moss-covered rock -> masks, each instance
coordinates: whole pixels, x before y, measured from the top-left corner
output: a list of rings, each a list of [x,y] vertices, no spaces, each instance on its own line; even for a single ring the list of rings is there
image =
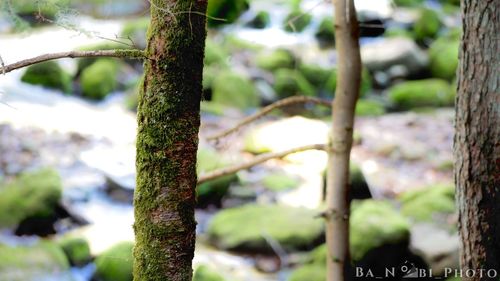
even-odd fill
[[[298,187],[299,183],[299,182],[296,178],[286,174],[282,174],[276,173],[275,174],[271,174],[267,175],[262,179],[262,183],[265,188],[270,190],[273,191],[281,191],[291,189]]]
[[[290,32],[301,32],[310,24],[312,17],[310,14],[299,9],[295,9],[297,10],[292,10],[287,16],[284,21],[283,24],[285,31]]]
[[[229,56],[224,47],[219,44],[208,38],[207,38],[205,46],[205,52],[204,63],[205,67],[213,65],[223,66],[227,66],[227,60]]]
[[[207,12],[208,16],[208,22],[209,26],[213,27],[225,24],[230,24],[237,20],[242,13],[249,8],[249,2],[246,0],[212,0],[208,2]]]
[[[389,38],[398,37],[413,39],[413,33],[410,31],[406,29],[398,27],[390,27],[392,28],[387,28],[385,32],[384,31],[384,36]]]
[[[144,49],[146,46],[146,33],[149,25],[150,19],[149,17],[144,17],[138,19],[127,21],[123,27],[120,36],[127,39],[130,39],[135,46],[140,49]]]
[[[311,85],[318,89],[324,89],[327,87],[327,83],[330,78],[336,71],[336,69],[323,67],[319,65],[313,64],[302,64],[299,66],[299,70],[304,77],[309,81]]]
[[[423,41],[427,39],[434,39],[437,35],[442,25],[440,18],[436,11],[429,9],[425,8],[420,11],[420,15],[418,19],[414,24],[413,29],[416,41]]]
[[[48,61],[41,63],[32,65],[27,68],[26,71],[21,78],[23,82],[35,85],[40,85],[49,88],[58,89],[66,93],[71,92],[72,88],[72,84],[71,77],[68,73],[63,70],[57,62],[53,61]]]
[[[382,103],[375,100],[368,100],[362,99],[357,102],[356,106],[355,113],[358,116],[379,116],[385,114],[386,111],[383,104]]]
[[[455,204],[454,193],[455,189],[453,185],[435,185],[419,189],[411,190],[400,195],[399,199],[402,204],[402,213],[407,216],[419,221],[432,221],[433,215],[441,213],[444,214],[453,214],[455,211]]]
[[[280,99],[296,95],[312,96],[316,96],[316,90],[299,71],[290,69],[283,68],[276,71],[275,74],[274,88],[277,95]]]
[[[318,213],[313,210],[275,205],[266,205],[249,204],[240,207],[222,210],[214,216],[208,227],[208,234],[210,238],[219,248],[227,250],[237,250],[261,252],[268,252],[272,251],[265,237],[267,237],[277,242],[285,249],[290,251],[310,248],[314,246],[323,235],[323,222],[315,217]]]
[[[413,7],[421,5],[424,1],[425,0],[394,0],[394,3],[398,6],[408,6]]]
[[[331,46],[335,44],[335,36],[334,23],[333,18],[329,17],[324,17],[321,21],[315,33],[315,37],[319,42],[321,46]]]
[[[421,107],[430,107],[453,106],[455,97],[455,91],[447,81],[439,79],[425,79],[423,80],[409,81],[398,84],[392,87],[388,91],[388,96],[390,101],[399,109],[406,110]]]
[[[63,11],[68,8],[68,0],[46,0],[42,1],[24,0],[18,0],[14,1],[11,1],[13,11],[18,15],[27,20],[33,24],[43,24],[48,22],[44,21],[37,17],[39,14],[47,19],[54,20],[58,12]]]
[[[88,242],[83,238],[71,237],[65,237],[56,243],[61,247],[65,254],[69,262],[73,265],[79,266],[83,265],[87,263],[91,260],[91,256],[90,249]]]
[[[50,280],[55,280],[68,281],[73,280],[68,272],[69,268],[69,263],[61,248],[53,243],[44,241],[32,246],[21,246],[13,247],[0,244],[0,280],[4,281],[27,281]]]
[[[133,248],[134,246],[132,242],[122,242],[117,244],[104,252],[97,257],[95,261],[96,268],[95,275],[99,280],[106,281],[133,281]]]
[[[13,227],[23,220],[30,217],[48,217],[53,215],[56,206],[60,200],[62,195],[62,186],[60,177],[56,171],[48,169],[44,169],[36,172],[22,174],[17,178],[14,181],[0,185],[0,227]]]
[[[197,194],[197,202],[198,206],[205,206],[209,204],[213,204],[220,205],[221,200],[227,193],[231,183],[237,180],[237,176],[235,174],[222,177],[209,181],[197,186],[196,190]],[[224,167],[230,164],[229,161],[225,160],[221,155],[211,148],[203,147],[199,147],[197,155],[197,171],[198,175],[210,172]]]
[[[350,194],[350,200],[357,199],[368,199],[372,197],[370,190],[360,166],[352,161],[350,164],[349,174]],[[323,189],[326,194],[326,170],[323,170]]]
[[[83,70],[80,81],[81,83],[82,95],[87,98],[94,100],[100,100],[104,99],[107,95],[116,89],[117,85],[118,64],[115,60],[109,59],[100,59],[94,63],[87,68]]]
[[[453,80],[456,76],[456,70],[458,66],[459,44],[459,40],[457,39],[454,40],[447,37],[438,39],[431,44],[429,51],[431,76],[448,80]]]
[[[270,24],[271,18],[269,12],[265,11],[260,11],[255,14],[255,15],[246,25],[257,29],[262,29],[266,27]]]
[[[216,270],[207,265],[200,265],[194,270],[193,281],[225,281],[226,279]]]
[[[256,65],[261,68],[272,72],[284,68],[294,68],[297,62],[296,58],[292,52],[286,49],[277,49],[272,51],[264,51],[258,54],[256,58]]]
[[[251,80],[245,76],[231,71],[223,71],[213,80],[212,89],[212,101],[225,105],[241,109],[245,109],[257,107],[260,102],[258,94]]]
[[[410,235],[409,224],[405,217],[398,213],[395,209],[389,202],[369,200],[364,200],[357,205],[352,212],[350,220],[350,241],[351,255],[353,260],[360,260],[367,253],[371,250],[386,244],[395,244],[403,242],[408,242]]]
[[[350,225],[350,246],[352,261],[357,265],[375,270],[381,265],[376,262],[364,260],[364,256],[368,253],[374,250],[379,249],[387,245],[408,244],[410,233],[408,221],[395,210],[390,203],[383,201],[366,200],[361,202],[357,201],[353,203]],[[312,251],[309,256],[309,260],[308,264],[302,266],[292,272],[289,280],[296,281],[320,281],[325,279],[326,273],[326,268],[327,248],[325,243]],[[394,253],[386,251],[391,248],[385,248],[383,253],[386,257],[390,257]]]

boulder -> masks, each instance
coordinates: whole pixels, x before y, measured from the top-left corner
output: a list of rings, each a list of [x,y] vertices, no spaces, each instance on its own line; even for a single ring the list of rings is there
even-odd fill
[[[12,7],[13,11],[23,19],[34,25],[39,24],[45,24],[48,22],[40,20],[40,19],[36,17],[40,14],[45,18],[50,20],[54,20],[58,12],[68,8],[68,1],[64,0],[46,0],[42,1],[24,0],[17,0],[11,2]]]
[[[287,16],[284,21],[283,24],[285,31],[290,32],[295,32],[299,33],[303,31],[310,23],[312,19],[312,17],[310,14],[299,9],[298,9],[291,11]]]
[[[96,267],[95,276],[96,277],[103,281],[133,281],[133,250],[134,244],[131,242],[121,242],[102,253],[96,258],[95,263]]]
[[[244,110],[257,107],[260,103],[259,96],[252,82],[247,76],[240,74],[227,70],[229,71],[224,71],[214,78],[212,86],[212,101],[220,104],[237,108]]]
[[[406,191],[399,196],[399,199],[402,205],[401,212],[405,215],[418,221],[430,221],[436,218],[434,217],[439,214],[446,215],[451,215],[456,212],[454,194],[455,189],[453,185],[434,185],[422,188]]]
[[[423,80],[419,80],[403,82],[392,87],[388,91],[388,97],[389,99],[397,109],[405,110],[422,107],[438,107],[453,106],[455,98],[455,92],[451,85],[447,81],[439,79],[425,79]]]
[[[426,53],[417,46],[413,40],[407,38],[397,37],[395,38],[388,38],[368,44],[362,46],[361,51],[362,60],[365,66],[372,72],[386,72],[390,75],[391,70],[398,66],[402,67],[403,69],[402,73],[394,73],[406,77],[416,76],[426,69],[429,63],[429,59]]]
[[[91,256],[89,244],[85,239],[76,237],[71,237],[67,236],[56,242],[61,248],[66,256],[71,265],[80,266],[87,264],[91,260]]]
[[[333,46],[334,46],[335,42],[335,34],[333,18],[331,17],[326,17],[321,20],[319,25],[316,30],[315,35],[316,38],[322,47]]]
[[[316,90],[299,71],[291,69],[287,69],[283,68],[276,71],[274,78],[274,88],[277,95],[280,99],[296,95],[312,96],[316,96]]]
[[[270,23],[271,19],[269,12],[265,11],[260,11],[255,14],[255,15],[247,24],[247,26],[258,29],[262,29],[267,27]]]
[[[413,28],[414,35],[416,40],[422,42],[426,40],[435,38],[439,32],[442,25],[439,14],[435,11],[431,9],[423,8],[425,9],[421,9],[419,19],[414,23]]]
[[[193,281],[223,281],[227,280],[219,273],[219,271],[207,265],[202,264],[202,265],[197,266],[195,270],[194,269]]]
[[[56,89],[60,90],[66,93],[70,93],[72,89],[72,82],[71,77],[68,73],[63,70],[57,62],[53,61],[48,61],[46,62],[40,63],[29,66],[21,78],[21,81],[29,84],[38,85],[49,88]]]
[[[296,58],[292,52],[286,49],[276,49],[269,51],[270,50],[263,51],[258,54],[256,58],[256,63],[257,67],[258,67],[271,72],[284,68],[295,68],[297,62]]]
[[[389,202],[381,201],[366,200],[368,201],[355,202],[352,206],[352,211],[350,225],[350,244],[352,261],[354,265],[350,274],[354,277],[356,268],[361,268],[365,273],[369,268],[375,276],[384,276],[386,268],[394,267],[398,269],[405,262],[417,265],[420,268],[425,268],[425,263],[419,258],[413,254],[408,249],[408,245],[410,237],[410,226],[406,219],[395,210]],[[311,252],[308,263],[294,270],[290,276],[290,280],[297,281],[319,281],[325,279],[326,271],[326,267],[327,249],[326,245],[321,245]],[[405,274],[399,273],[395,273],[400,277]]]
[[[298,187],[299,183],[298,179],[289,175],[285,174],[275,173],[273,174],[269,174],[265,176],[262,180],[262,184],[266,189],[277,192],[296,188]]]
[[[458,66],[459,46],[459,40],[446,37],[438,39],[432,43],[429,49],[430,64],[431,76],[444,79],[451,81],[456,77],[456,71]]]
[[[314,247],[322,239],[324,230],[323,221],[315,217],[317,212],[309,209],[275,205],[269,205],[249,204],[244,206],[228,209],[224,209],[215,215],[209,225],[207,233],[210,239],[218,248],[226,250],[248,251],[252,252],[267,253],[273,252],[268,240],[274,241],[283,247],[286,251],[293,251],[302,250]]]
[[[80,80],[82,92],[82,95],[87,98],[94,100],[100,100],[104,99],[107,95],[116,89],[117,85],[118,65],[117,61],[110,59],[98,59],[98,60],[83,70],[81,76]]]
[[[42,220],[48,219],[50,222],[50,228],[55,220],[51,220],[55,215],[58,204],[62,196],[62,185],[60,177],[56,171],[49,169],[44,169],[35,172],[22,174],[12,181],[0,185],[0,228],[7,227],[13,227],[20,224],[25,220],[34,218]]]
[[[411,227],[411,238],[410,247],[414,253],[422,257],[432,270],[434,276],[441,276],[445,275],[446,269],[450,269],[455,270],[460,268],[459,263],[459,240],[458,233],[452,232],[441,225],[438,225],[434,223],[418,223]]]
[[[11,281],[32,281],[47,280],[72,281],[73,279],[69,272],[69,263],[62,249],[54,243],[47,241],[43,241],[31,246],[19,246],[13,247],[0,244],[0,280]]]
[[[207,12],[208,18],[208,24],[210,27],[214,27],[235,22],[243,12],[249,8],[249,4],[248,0],[212,0],[208,2]],[[222,19],[224,20],[217,20]]]

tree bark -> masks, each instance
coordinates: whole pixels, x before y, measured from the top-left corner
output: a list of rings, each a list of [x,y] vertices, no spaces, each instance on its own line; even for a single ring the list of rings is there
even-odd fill
[[[204,43],[206,35],[206,0],[158,0],[151,4],[151,21],[147,36],[148,42],[146,49],[145,78],[139,94],[138,115],[137,155],[136,163],[137,173],[137,185],[134,197],[136,245],[134,251],[134,281],[192,281],[192,260],[194,256],[196,222],[194,218],[196,175],[196,159],[200,118],[200,105],[202,89],[202,74],[204,50]]]
[[[476,274],[467,280],[494,280],[485,274],[481,277],[479,270],[495,270],[500,275],[500,39],[498,33],[500,29],[500,1],[494,0],[462,0],[463,31],[458,74],[458,92],[456,102],[456,131],[454,143],[456,198],[459,211],[459,232],[461,239],[461,266],[464,271],[473,269]]]
[[[355,105],[359,95],[361,75],[361,63],[359,47],[359,29],[353,0],[334,0],[335,12],[335,26],[336,46],[338,61],[338,72],[337,87],[333,106],[332,119],[333,117],[331,144],[327,172],[327,212],[325,212],[326,222],[326,238],[329,256],[327,260],[327,281],[336,281],[349,280],[347,270],[350,264],[349,243],[349,203],[348,199],[349,187],[349,162],[353,136],[354,118]]]

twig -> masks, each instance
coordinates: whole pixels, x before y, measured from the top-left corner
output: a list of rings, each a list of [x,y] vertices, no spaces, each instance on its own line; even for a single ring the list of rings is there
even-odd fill
[[[303,103],[312,103],[325,106],[327,107],[331,107],[331,102],[329,101],[318,98],[305,96],[293,96],[280,100],[269,105],[265,107],[259,111],[245,118],[235,126],[231,128],[216,134],[207,138],[209,141],[213,140],[217,140],[235,132],[244,126],[266,115],[273,110],[286,106],[294,104]]]
[[[246,163],[241,164],[221,169],[201,175],[198,180],[198,185],[214,179],[228,175],[234,174],[239,171],[251,168],[257,165],[272,159],[282,158],[290,154],[310,150],[326,150],[327,146],[323,144],[315,144],[294,148],[280,152],[263,154],[255,157],[251,160]]]
[[[136,59],[146,58],[145,53],[141,50],[116,49],[114,50],[107,50],[85,51],[73,51],[56,53],[46,54],[35,57],[28,59],[23,60],[1,67],[0,72],[4,73],[4,74],[12,71],[18,69],[35,64],[51,60],[65,58],[97,57],[106,57],[129,58],[138,58]]]
[[[271,248],[275,253],[279,259],[280,263],[280,268],[284,267],[283,266],[288,264],[288,256],[286,252],[277,240],[275,240],[268,232],[261,234],[263,238],[264,238]]]

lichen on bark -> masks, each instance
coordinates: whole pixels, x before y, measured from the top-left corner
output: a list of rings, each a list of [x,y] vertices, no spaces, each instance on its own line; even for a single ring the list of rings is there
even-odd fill
[[[134,281],[190,281],[192,277],[192,260],[194,253],[196,223],[194,217],[196,177],[196,158],[200,120],[199,110],[202,90],[202,76],[204,45],[206,34],[206,0],[158,0],[151,3],[151,22],[148,32],[148,44],[146,48],[145,77],[139,94],[136,168],[137,172],[137,185],[134,197],[136,245],[134,251]]]

